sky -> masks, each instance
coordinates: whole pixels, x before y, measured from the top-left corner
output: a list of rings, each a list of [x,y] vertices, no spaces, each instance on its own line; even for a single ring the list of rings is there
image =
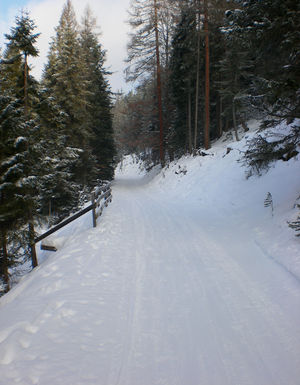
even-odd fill
[[[99,40],[107,54],[106,68],[114,73],[109,78],[111,86],[113,92],[121,91],[126,92],[131,88],[130,84],[125,83],[123,71],[125,66],[124,61],[126,57],[126,47],[128,40],[129,27],[126,21],[128,17],[127,12],[129,8],[130,0],[72,0],[78,21],[80,21],[85,7],[89,5],[96,19],[102,33]],[[41,77],[42,71],[47,60],[47,55],[49,48],[49,44],[51,37],[55,35],[55,28],[58,24],[61,13],[66,0],[0,0],[0,46],[3,49],[5,41],[4,34],[9,33],[10,29],[15,23],[15,17],[19,14],[21,9],[28,10],[37,27],[36,31],[41,33],[37,45],[40,52],[39,58],[34,58],[31,63],[32,67],[32,74],[38,79]]]

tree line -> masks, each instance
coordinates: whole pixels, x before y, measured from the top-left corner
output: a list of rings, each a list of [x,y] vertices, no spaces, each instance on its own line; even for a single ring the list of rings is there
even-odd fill
[[[238,127],[247,130],[247,119],[259,116],[263,121],[262,130],[283,121],[295,124],[289,132],[282,132],[281,138],[270,143],[263,139],[251,143],[251,150],[245,158],[250,166],[255,162],[254,171],[263,153],[267,153],[267,165],[269,160],[294,156],[299,142],[299,122],[295,119],[300,116],[299,90],[300,78],[299,46],[300,4],[292,0],[150,0],[132,0],[129,12],[129,23],[131,27],[126,74],[128,81],[135,81],[136,89],[128,94],[119,96],[115,105],[114,123],[117,148],[122,153],[134,151],[147,159],[152,164],[160,161],[160,146],[159,95],[157,88],[157,76],[160,72],[161,80],[164,162],[186,153],[196,153],[200,147],[210,148],[210,141],[221,136],[224,131],[232,130],[235,137],[239,141]],[[160,63],[157,67],[157,47],[159,51]]]
[[[47,221],[52,224],[61,220],[81,205],[90,191],[98,184],[113,177],[115,151],[112,124],[112,99],[105,66],[105,52],[99,42],[96,21],[88,7],[79,25],[77,21],[71,1],[67,0],[50,46],[47,62],[41,80],[37,81],[31,74],[31,69],[28,63],[28,58],[38,56],[36,45],[39,35],[34,22],[26,11],[16,17],[15,24],[5,37],[7,42],[0,57],[0,278],[1,284],[0,291],[5,292],[9,290],[9,268],[29,257],[34,268],[37,264],[34,245],[36,225]]]

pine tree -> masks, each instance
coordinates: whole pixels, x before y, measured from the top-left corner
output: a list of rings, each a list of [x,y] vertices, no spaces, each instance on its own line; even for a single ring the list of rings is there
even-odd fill
[[[252,56],[253,66],[251,73],[251,86],[250,93],[252,103],[264,113],[264,122],[261,128],[271,127],[283,121],[294,124],[286,131],[284,130],[281,134],[268,132],[268,138],[263,134],[255,138],[249,143],[249,147],[245,154],[245,161],[250,167],[250,173],[253,171],[259,173],[264,169],[268,169],[270,163],[278,159],[287,160],[297,155],[300,141],[300,128],[296,118],[299,117],[300,108],[299,84],[300,80],[299,61],[300,50],[299,39],[300,7],[298,3],[290,0],[284,1],[249,1],[241,2],[239,10],[230,12],[229,16],[229,31],[234,37],[241,36],[243,40],[248,42],[248,56]],[[270,135],[274,138],[269,139]]]
[[[218,64],[218,70],[220,75],[220,79],[217,83],[219,92],[222,98],[224,106],[223,117],[225,117],[227,121],[232,122],[236,140],[239,140],[238,133],[238,128],[239,124],[243,124],[245,127],[244,115],[251,100],[250,87],[250,80],[252,76],[253,66],[253,62],[249,56],[248,47],[245,47],[246,43],[241,36],[228,36],[225,43],[226,50],[223,57]]]
[[[20,17],[16,16],[16,23],[15,27],[11,28],[11,34],[4,35],[8,41],[5,53],[6,61],[1,64],[7,66],[14,65],[10,69],[5,68],[2,76],[4,77],[3,90],[9,94],[13,100],[18,100],[20,108],[23,108],[23,134],[24,138],[23,142],[26,142],[26,148],[18,158],[19,170],[22,170],[22,179],[17,183],[21,186],[22,198],[24,202],[23,219],[24,223],[28,222],[28,243],[33,267],[37,266],[37,261],[34,244],[34,216],[36,209],[36,201],[35,197],[37,177],[35,165],[32,156],[34,152],[33,142],[38,143],[36,136],[38,136],[35,118],[32,108],[32,99],[29,95],[29,92],[33,94],[36,83],[29,77],[29,69],[27,61],[30,56],[36,57],[38,54],[35,44],[39,34],[34,34],[35,25],[27,13],[22,13]],[[13,110],[10,114],[13,115]]]
[[[89,126],[88,107],[88,85],[85,74],[85,64],[79,39],[79,29],[71,1],[67,0],[62,12],[58,27],[56,29],[56,35],[53,39],[48,57],[48,62],[45,68],[43,80],[43,87],[48,90],[49,94],[56,102],[64,116],[66,143],[71,152],[75,153],[78,160],[72,171],[73,175],[73,181],[84,187],[90,185],[95,165],[95,158],[92,153],[90,146],[91,139],[93,134]]]
[[[11,34],[6,34],[5,37],[9,41],[8,45],[8,49],[17,53],[23,55],[24,61],[24,98],[25,116],[28,112],[28,57],[34,57],[38,56],[38,51],[35,46],[35,44],[40,34],[32,34],[36,27],[34,22],[29,16],[28,12],[22,12],[21,17],[17,16],[16,19],[16,26],[11,29]]]
[[[4,282],[4,291],[9,291],[9,277],[8,268],[14,264],[17,260],[16,255],[12,255],[10,248],[11,235],[16,235],[20,228],[20,222],[25,217],[28,204],[24,198],[25,192],[23,187],[20,182],[23,176],[23,155],[27,145],[27,139],[22,136],[25,126],[23,111],[20,101],[7,94],[0,85],[0,182],[0,234],[1,238],[0,261],[0,277]]]
[[[300,51],[299,42],[300,5],[292,0],[281,1],[279,0],[253,1],[248,0],[240,2],[240,9],[229,14],[230,23],[229,28],[233,34],[243,36],[243,39],[248,41],[249,45],[249,50],[252,54],[255,65],[255,70],[253,74],[253,86],[252,91],[253,97],[253,101],[257,101],[256,105],[264,110],[272,118],[269,123],[273,125],[275,121],[286,119],[291,122],[300,114],[300,99],[298,89],[300,79],[299,60]]]
[[[133,0],[129,12],[129,23],[133,31],[130,35],[130,41],[127,47],[128,53],[126,73],[128,81],[134,81],[138,79],[144,79],[154,75],[156,64],[156,47],[157,45],[155,31],[155,8],[157,11],[157,24],[160,52],[160,59],[162,68],[168,68],[170,56],[170,50],[171,42],[174,26],[174,20],[178,13],[178,5],[176,1],[168,0],[137,0]]]
[[[39,102],[36,107],[37,112],[39,116],[40,129],[41,133],[40,145],[48,150],[41,159],[40,164],[41,168],[48,171],[40,177],[40,195],[41,201],[39,210],[42,216],[46,216],[50,215],[49,222],[50,225],[60,220],[69,215],[72,210],[78,206],[80,190],[78,184],[73,181],[72,172],[79,162],[79,157],[78,153],[68,146],[67,137],[65,131],[65,123],[66,119],[65,114],[59,107],[46,89],[41,89],[39,95]]]
[[[96,33],[96,21],[93,17],[89,8],[87,8],[82,23],[82,27],[80,35],[80,40],[84,62],[85,72],[85,80],[87,84],[87,112],[89,128],[92,132],[92,139],[90,143],[94,155],[97,161],[97,178],[104,180],[112,180],[114,172],[114,163],[115,151],[113,135],[111,105],[111,94],[106,77],[109,73],[104,69],[105,53],[98,41],[98,37]]]
[[[157,105],[160,161],[164,165],[165,152],[165,148],[168,143],[169,117],[170,105],[167,85],[167,81],[169,74],[169,66],[171,41],[174,29],[174,20],[178,13],[179,7],[177,1],[167,0],[134,0],[131,4],[129,23],[133,30],[130,41],[127,47],[128,55],[127,61],[126,76],[128,81],[133,81],[138,80],[142,83],[146,80],[156,79],[156,89],[154,97],[156,98]]]
[[[172,89],[172,98],[174,109],[172,130],[170,138],[178,154],[187,151],[191,153],[197,150],[202,145],[209,148],[209,142],[220,134],[221,101],[218,84],[220,77],[220,71],[217,64],[225,54],[224,36],[220,33],[223,22],[224,9],[231,6],[226,0],[208,0],[206,8],[204,1],[192,0],[181,1],[181,15],[176,27],[172,43],[171,60],[170,88]],[[207,41],[210,41],[209,47]]]
[[[177,155],[188,150],[191,154],[193,147],[193,143],[192,125],[193,127],[192,119],[194,108],[195,103],[193,103],[195,93],[196,67],[197,59],[196,61],[195,49],[197,45],[196,18],[192,8],[187,6],[182,8],[181,19],[177,26],[172,43],[172,51],[170,63],[171,73],[170,79],[172,94],[172,98],[176,109],[175,122],[173,131],[170,139],[175,151]]]

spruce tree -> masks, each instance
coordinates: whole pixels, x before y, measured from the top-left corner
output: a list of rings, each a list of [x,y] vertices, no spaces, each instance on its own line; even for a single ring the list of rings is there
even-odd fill
[[[287,161],[298,154],[298,148],[300,141],[300,129],[298,119],[300,112],[299,81],[300,83],[299,56],[300,52],[299,39],[300,7],[298,3],[291,0],[283,1],[257,1],[248,1],[240,2],[240,10],[229,12],[228,17],[229,21],[228,28],[232,36],[240,36],[249,43],[248,55],[252,57],[254,65],[251,74],[251,87],[250,92],[252,104],[264,114],[264,121],[261,128],[271,127],[283,121],[293,123],[288,130],[284,129],[281,133],[269,131],[267,135],[262,134],[249,142],[249,147],[245,154],[244,160],[250,167],[250,173],[254,172],[259,173],[264,169],[268,169],[271,162],[280,159]]]
[[[185,7],[182,7],[181,18],[177,26],[172,43],[172,47],[170,64],[171,72],[170,80],[172,95],[172,99],[175,106],[175,116],[173,130],[170,139],[175,152],[179,155],[184,152],[189,151],[191,154],[193,146],[192,141],[194,136],[192,132],[193,121],[192,118],[195,103],[193,103],[195,94],[196,72],[196,48],[197,44],[196,25],[196,20],[194,11],[186,5]]]
[[[79,161],[79,156],[77,152],[68,147],[68,142],[65,130],[65,124],[66,118],[64,113],[49,94],[48,90],[43,88],[39,93],[39,102],[36,107],[37,112],[39,116],[39,122],[41,134],[40,145],[48,150],[41,160],[41,168],[48,171],[40,178],[40,195],[41,199],[40,208],[40,214],[46,217],[51,216],[48,219],[50,225],[59,221],[70,214],[71,211],[78,206],[80,191],[78,184],[74,182],[72,170],[76,167]]]
[[[26,150],[27,142],[26,138],[22,136],[25,126],[23,111],[20,101],[10,95],[0,86],[0,183],[0,233],[1,238],[0,259],[0,277],[3,281],[4,285],[4,291],[9,291],[9,275],[8,268],[17,262],[17,255],[12,255],[11,243],[16,241],[16,237],[19,233],[23,220],[26,215],[26,211],[28,204],[25,198],[25,192],[21,183],[23,175],[23,157]]]
[[[252,55],[256,70],[253,72],[252,87],[253,102],[258,102],[255,104],[270,116],[270,125],[283,119],[292,122],[300,113],[299,80],[300,82],[299,59],[300,52],[299,41],[300,7],[299,3],[292,0],[282,1],[278,0],[248,1],[237,1],[241,9],[229,13],[229,31],[236,36],[242,36],[244,41],[249,41],[249,53]]]
[[[87,8],[82,21],[82,26],[80,36],[80,40],[83,58],[83,62],[85,69],[85,81],[87,85],[87,115],[89,128],[92,134],[90,145],[97,162],[97,179],[109,180],[113,179],[115,150],[113,135],[111,105],[111,94],[106,76],[109,74],[104,68],[105,58],[105,52],[102,48],[98,40],[98,36],[96,32],[96,21],[93,17],[89,8]]]
[[[232,36],[225,39],[226,49],[222,58],[218,63],[218,71],[220,76],[217,82],[217,86],[224,105],[223,116],[227,121],[232,122],[236,140],[239,140],[238,133],[238,127],[240,123],[245,127],[245,122],[244,117],[251,99],[250,92],[252,72],[253,70],[253,62],[249,56],[249,52],[246,46],[247,42],[241,42],[242,37]]]
[[[24,111],[26,115],[28,112],[28,57],[34,57],[38,56],[38,51],[35,44],[40,34],[39,33],[35,34],[33,32],[36,27],[34,22],[29,16],[28,12],[22,12],[21,16],[16,16],[16,26],[11,29],[11,34],[6,34],[5,37],[9,41],[8,45],[8,49],[17,53],[23,55],[24,71]]]
[[[43,80],[43,86],[56,102],[64,117],[66,144],[71,153],[76,154],[77,162],[72,170],[73,177],[73,181],[82,187],[88,186],[92,183],[89,176],[93,173],[96,161],[90,146],[91,139],[93,134],[89,126],[88,107],[88,83],[86,79],[84,60],[82,52],[82,48],[79,39],[79,29],[71,1],[67,0],[62,12],[58,27],[56,29],[56,34],[52,41],[48,58],[48,62],[45,68]]]
[[[34,34],[35,24],[30,18],[28,14],[23,12],[20,17],[16,16],[16,26],[11,28],[11,34],[5,34],[8,41],[6,50],[4,55],[6,60],[1,64],[4,66],[2,75],[4,79],[2,87],[5,92],[14,100],[18,103],[19,108],[23,111],[22,143],[26,143],[26,147],[18,158],[19,170],[22,174],[22,178],[18,181],[18,185],[21,186],[21,195],[24,202],[23,217],[24,223],[28,222],[28,245],[30,252],[33,267],[37,266],[37,262],[34,244],[34,224],[37,205],[36,193],[37,179],[36,159],[33,161],[33,155],[36,151],[34,146],[39,140],[39,134],[36,125],[36,117],[33,111],[33,99],[29,93],[33,96],[37,85],[29,75],[29,69],[27,61],[30,56],[37,56],[38,54],[35,44],[39,34]],[[13,116],[14,112],[12,110],[9,117]]]

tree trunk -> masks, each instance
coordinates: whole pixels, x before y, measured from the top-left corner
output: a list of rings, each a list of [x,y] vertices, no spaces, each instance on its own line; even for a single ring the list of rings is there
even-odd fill
[[[245,121],[243,120],[245,119],[239,119],[241,120],[241,124],[244,130],[244,132],[248,132],[249,130],[249,129]]]
[[[192,154],[192,116],[191,96],[191,92],[190,81],[189,79],[188,96],[188,112],[187,116],[188,124],[188,139],[189,153]]]
[[[160,66],[159,45],[158,24],[157,2],[157,0],[154,0],[154,26],[155,30],[156,48],[156,56],[157,88],[158,106],[159,116],[159,120],[160,136],[159,140],[160,146],[159,144],[160,152],[160,160],[162,167],[164,164],[164,144],[163,125],[162,104],[161,83],[161,71]]]
[[[229,120],[227,116],[226,118],[224,131],[227,132],[229,131]]]
[[[3,229],[1,232],[1,245],[2,253],[1,270],[1,274],[3,277],[4,282],[5,286],[5,290],[3,291],[8,292],[10,289],[9,278],[8,267],[9,263],[8,259],[7,246],[6,233]]]
[[[239,141],[237,126],[236,116],[235,103],[235,102],[233,98],[232,105],[232,109],[233,121],[235,136],[237,141]]]
[[[35,242],[35,237],[34,224],[32,212],[30,212],[28,228],[29,234],[29,245],[31,256],[32,269],[38,266],[38,262],[36,253]]]
[[[195,103],[195,114],[194,135],[194,150],[196,150],[197,146],[198,126],[198,120],[199,100],[199,86],[200,58],[200,8],[199,1],[197,1],[197,29],[198,27],[197,34],[197,57],[196,78],[196,82]]]
[[[32,268],[34,268],[38,266],[38,264],[36,252],[34,239],[35,239],[34,223],[32,210],[30,208],[29,217],[28,229],[29,237],[29,246],[31,257]],[[25,118],[27,121],[28,117],[28,68],[27,57],[27,53],[25,53],[24,56],[24,108]]]
[[[219,104],[218,102],[219,109],[218,113],[219,119],[219,136],[220,138],[223,134],[223,127],[222,116],[223,102],[222,97],[220,94],[218,100]]]
[[[204,141],[204,145],[205,149],[210,149],[210,70],[209,45],[209,41],[208,18],[208,7],[207,0],[204,0],[204,19],[205,41],[205,120]]]

